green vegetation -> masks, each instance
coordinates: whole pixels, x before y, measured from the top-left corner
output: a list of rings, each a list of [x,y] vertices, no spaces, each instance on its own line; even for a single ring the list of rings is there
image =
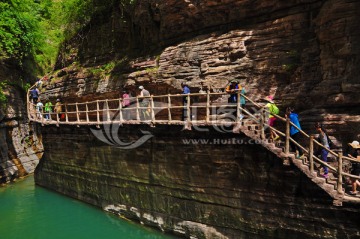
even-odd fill
[[[5,108],[5,106],[6,108],[7,98],[4,92],[4,87],[5,89],[6,83],[4,82],[0,82],[0,110]]]
[[[297,50],[291,50],[286,52],[286,58],[283,60],[285,61],[283,65],[282,63],[282,69],[287,72],[291,73],[295,71],[298,67],[300,63],[300,55]]]
[[[30,89],[31,85],[30,83],[27,83],[22,86],[22,87],[26,93],[29,89]]]
[[[54,5],[52,0],[44,0],[40,1],[28,0],[3,0],[0,4],[0,61],[9,60],[14,61],[22,69],[25,74],[30,75],[40,74],[45,70],[49,70],[51,66],[56,58],[58,46],[62,40],[59,27],[53,20]]]
[[[27,57],[34,55],[37,49],[36,48],[41,40],[41,36],[37,18],[37,14],[33,15],[32,12],[34,5],[33,1],[27,0],[7,0],[0,2],[0,60],[12,58],[18,61],[19,65],[22,65]]]
[[[159,67],[149,67],[151,68],[146,68],[146,72],[151,75],[156,75],[158,72]]]
[[[47,72],[52,71],[59,53],[59,50],[64,43],[75,37],[80,38],[84,37],[82,30],[91,25],[91,20],[96,16],[108,16],[111,6],[120,7],[123,16],[132,12],[132,8],[137,0],[0,0],[0,62],[7,62],[19,69],[22,76],[14,82],[5,79],[1,79],[0,86],[0,107],[4,108],[6,106],[7,98],[4,92],[8,85],[16,85],[22,87],[26,92],[30,86],[29,79],[34,80],[36,76],[41,77]],[[107,75],[126,63],[128,59],[124,59],[108,63],[98,68],[92,70],[94,74]]]
[[[80,37],[79,30],[88,25],[94,15],[100,14],[108,10],[110,5],[121,5],[123,10],[133,6],[136,0],[34,0],[2,0],[0,3],[0,61],[11,59],[16,61],[19,66],[23,69],[25,73],[35,75],[42,75],[46,72],[51,70],[57,58],[60,45],[66,40],[72,39],[76,34]]]
[[[113,69],[115,66],[115,62],[110,62],[108,63],[103,65],[95,68],[89,68],[89,71],[93,74],[99,76],[104,76],[110,74],[110,73]]]
[[[293,63],[289,64],[283,64],[282,67],[283,70],[288,72],[292,72],[299,66],[296,64]]]

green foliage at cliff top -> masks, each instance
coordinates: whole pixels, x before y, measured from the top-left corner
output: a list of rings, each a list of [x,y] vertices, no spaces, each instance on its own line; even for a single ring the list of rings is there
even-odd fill
[[[71,39],[77,32],[80,29],[90,22],[92,16],[112,6],[128,6],[134,4],[136,0],[0,0],[0,62],[9,59],[15,60],[20,67],[29,74],[36,74],[41,75],[45,72],[50,71],[56,60],[61,43],[66,39]]]
[[[4,90],[6,83],[4,82],[0,82],[0,110],[5,108],[5,106],[7,102],[7,98],[4,92]]]
[[[15,61],[26,73],[33,73],[35,69],[45,69],[51,64],[57,53],[56,49],[61,41],[61,34],[57,35],[56,24],[52,24],[52,14],[51,14],[53,5],[51,0],[33,1],[35,0],[4,0],[0,2],[0,60],[2,61],[10,59]]]

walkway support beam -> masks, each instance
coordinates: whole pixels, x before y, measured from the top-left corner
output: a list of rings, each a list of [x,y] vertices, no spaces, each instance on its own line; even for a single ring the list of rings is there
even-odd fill
[[[97,119],[97,123],[100,124],[100,120],[99,109],[99,100],[97,100],[96,103],[97,111],[96,109]]]
[[[210,118],[210,93],[208,89],[206,97],[207,100],[206,103],[206,123],[208,123]]]
[[[290,142],[290,119],[288,118],[286,118],[286,125],[285,140],[285,154],[289,154]]]
[[[168,116],[168,122],[171,122],[172,121],[171,110],[171,96],[169,93],[167,96],[168,106],[167,104]]]
[[[343,181],[342,181],[343,165],[343,157],[342,152],[339,152],[338,155],[338,173],[337,188],[337,192],[341,194],[343,194],[343,189],[342,185]]]
[[[261,109],[260,116],[260,123],[261,139],[263,139],[264,141],[265,137],[265,113],[266,115],[265,109]]]
[[[309,169],[311,174],[315,173],[314,172],[314,160],[313,156],[314,152],[314,135],[312,135],[310,136],[309,147]]]

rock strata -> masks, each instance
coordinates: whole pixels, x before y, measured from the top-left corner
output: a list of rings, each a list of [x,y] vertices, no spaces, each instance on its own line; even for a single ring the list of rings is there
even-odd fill
[[[131,17],[124,22],[132,22],[132,28],[121,21],[117,22],[111,21],[119,15],[118,8],[113,8],[112,13],[98,22],[95,17],[91,23],[91,28],[86,31],[87,41],[79,41],[75,38],[63,49],[54,77],[46,87],[46,95],[53,99],[61,96],[66,102],[85,101],[96,98],[117,98],[121,89],[125,87],[134,95],[138,94],[137,86],[144,85],[153,94],[181,93],[180,82],[187,81],[192,91],[206,90],[221,91],[231,79],[238,79],[246,89],[250,98],[260,99],[272,93],[283,114],[287,106],[293,106],[300,115],[305,130],[309,133],[314,133],[313,128],[314,121],[322,121],[337,140],[340,148],[355,139],[359,139],[359,94],[357,93],[360,88],[358,78],[360,66],[359,30],[357,26],[359,20],[360,2],[340,0],[322,0],[286,1],[278,2],[264,1],[173,1],[142,0],[137,2]]]
[[[157,228],[163,231],[180,235],[186,238],[351,238],[358,236],[358,205],[345,204],[341,207],[332,206],[332,198],[293,165],[287,166],[278,158],[242,134],[226,133],[212,127],[204,127],[201,134],[197,131],[182,131],[180,126],[160,126],[154,127],[124,125],[115,136],[104,129],[70,126],[66,127],[46,126],[43,131],[43,141],[46,152],[35,172],[36,183],[66,195],[100,207],[105,210]],[[145,131],[153,135],[140,146],[132,149],[125,149],[111,140],[110,136],[118,142],[133,142],[142,137]],[[93,130],[108,136],[108,144],[101,141],[93,134]]]
[[[7,98],[6,106],[3,107],[7,110],[0,110],[0,184],[7,183],[16,180],[16,179],[33,173],[43,153],[43,148],[41,140],[41,135],[37,126],[28,122],[27,117],[25,92],[14,84],[13,85],[7,84],[3,90],[3,92]],[[0,80],[7,79],[16,82],[19,76],[14,74],[15,70],[0,65]],[[11,77],[15,77],[12,80]]]

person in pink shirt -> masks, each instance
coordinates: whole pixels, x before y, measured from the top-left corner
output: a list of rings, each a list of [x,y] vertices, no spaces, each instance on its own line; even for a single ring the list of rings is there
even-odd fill
[[[122,98],[122,108],[129,108],[130,104],[130,96],[127,90],[124,89],[123,91]],[[123,111],[123,116],[124,120],[129,120],[130,118],[130,109],[126,109],[124,110]]]

